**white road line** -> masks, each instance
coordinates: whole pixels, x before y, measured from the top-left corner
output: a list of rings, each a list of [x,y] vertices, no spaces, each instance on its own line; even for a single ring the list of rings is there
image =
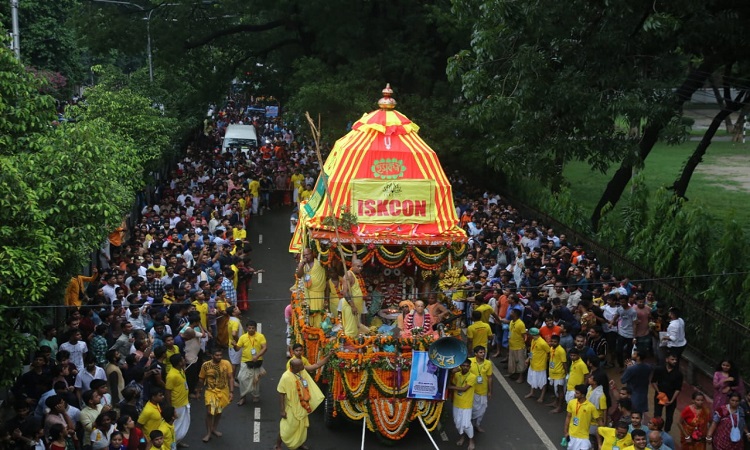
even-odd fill
[[[545,446],[550,450],[555,450],[558,448],[551,440],[538,422],[530,412],[519,396],[515,392],[498,369],[493,362],[493,373],[495,377],[511,399],[537,435]]]
[[[263,235],[261,234],[259,234],[259,244],[262,244],[263,242]]]
[[[261,408],[259,407],[255,407],[254,410],[254,420],[259,421],[261,420]]]
[[[260,442],[260,423],[259,421],[255,421],[253,425],[253,442],[257,443]]]
[[[260,272],[256,275],[258,275],[258,279],[257,283],[260,284],[262,283],[262,278],[263,272]]]
[[[257,332],[262,334],[262,323],[258,323],[257,326],[256,330]]]

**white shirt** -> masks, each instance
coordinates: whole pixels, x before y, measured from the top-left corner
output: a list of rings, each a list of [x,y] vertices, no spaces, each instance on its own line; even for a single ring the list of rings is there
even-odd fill
[[[671,320],[668,326],[667,331],[668,342],[667,343],[667,347],[684,347],[687,343],[685,335],[685,324],[683,318],[677,318],[676,320]]]
[[[70,354],[70,360],[76,367],[79,373],[85,371],[85,366],[83,360],[83,355],[88,352],[88,348],[86,343],[82,341],[79,341],[75,344],[71,344],[70,342],[66,342],[60,345],[59,350],[67,350]]]
[[[93,375],[86,370],[80,371],[79,372],[76,377],[74,386],[79,389],[83,392],[90,390],[90,384],[93,380],[97,379],[107,381],[105,370],[99,366],[95,366],[95,370]]]

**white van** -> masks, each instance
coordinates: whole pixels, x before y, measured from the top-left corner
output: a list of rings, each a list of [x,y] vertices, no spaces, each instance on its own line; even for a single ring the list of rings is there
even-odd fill
[[[245,125],[231,124],[228,125],[223,139],[222,148],[222,153],[239,150],[245,153],[258,148],[258,141],[256,131],[254,125]]]

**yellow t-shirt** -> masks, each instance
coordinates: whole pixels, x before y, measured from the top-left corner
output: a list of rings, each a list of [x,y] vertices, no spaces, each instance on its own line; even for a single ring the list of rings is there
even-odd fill
[[[599,410],[600,416],[605,413],[607,409],[606,398],[604,395],[601,395],[598,400],[597,404],[593,405]],[[592,391],[590,387],[587,393],[586,397],[589,402],[591,402],[590,398],[593,391]]]
[[[577,399],[573,399],[568,402],[567,412],[572,415],[569,426],[569,436],[581,439],[589,440],[589,429],[599,416],[599,412],[594,405],[587,401],[580,403]]]
[[[512,320],[509,325],[509,350],[520,350],[525,348],[525,338],[526,328],[524,322],[519,319],[517,320]]]
[[[196,311],[198,311],[200,315],[201,323],[201,327],[204,329],[208,329],[207,317],[208,315],[208,302],[199,303],[198,301],[193,301],[192,303],[195,307]]]
[[[162,420],[157,429],[163,432],[164,440],[162,449],[167,450],[171,450],[173,444],[176,444],[175,440],[176,440],[174,425]]]
[[[253,180],[248,184],[248,188],[250,192],[253,197],[259,197],[260,184],[258,180]]]
[[[485,323],[489,324],[489,318],[490,318],[493,311],[493,308],[487,304],[482,304],[473,309],[475,310],[473,311],[477,311],[481,313],[481,321]]]
[[[301,358],[304,365],[305,366],[306,366],[310,365],[309,361],[305,356],[301,356],[303,357]],[[290,365],[294,356],[287,361],[286,367],[286,371],[290,369]]]
[[[462,289],[458,289],[453,293],[452,298],[455,301],[464,301],[466,297],[466,290]],[[467,277],[462,275],[459,280],[458,285],[460,286],[464,286],[468,282],[468,278]]]
[[[241,325],[240,320],[234,317],[230,317],[227,325],[228,329],[228,336],[232,344],[235,340],[234,336],[236,331],[237,335],[237,339],[241,337],[240,328]]]
[[[467,336],[472,342],[472,346],[482,345],[487,350],[487,346],[490,336],[492,336],[492,332],[490,326],[484,322],[480,321],[474,323],[467,328]]]
[[[158,267],[153,266],[155,265],[151,265],[147,268],[154,270],[156,273],[158,278],[164,277],[167,274],[166,267],[161,265]]]
[[[306,190],[302,190],[299,194],[299,200],[302,201],[309,200],[309,199],[312,195],[313,192],[314,191],[305,189]]]
[[[175,301],[175,297],[172,295],[165,294],[162,299],[162,303],[165,305],[169,306],[170,305]]]
[[[188,404],[188,390],[185,372],[182,370],[170,370],[167,374],[165,384],[165,388],[171,392],[171,403],[174,408],[179,408]]]
[[[233,228],[233,238],[235,241],[238,240],[243,240],[243,241],[247,239],[247,230],[244,228],[241,229],[237,228]]]
[[[171,371],[172,367],[170,360],[171,356],[176,354],[180,354],[180,350],[178,346],[177,345],[173,345],[171,349],[168,347],[166,347],[166,352],[165,365],[166,373],[169,373]]]
[[[531,358],[529,367],[530,369],[538,372],[542,371],[546,371],[548,364],[548,360],[550,348],[546,341],[542,338],[537,336],[532,340],[531,347]]]
[[[247,333],[245,333],[238,339],[237,346],[242,348],[242,357],[241,361],[243,362],[253,361],[253,356],[261,351],[263,345],[266,344],[266,338],[260,333],[256,332],[255,335],[251,336]],[[257,359],[262,360],[262,356]]]
[[[558,345],[555,349],[550,348],[549,356],[550,354],[549,364],[549,377],[554,380],[564,379],[566,374],[565,365],[567,361],[567,356],[565,350],[562,346]]]
[[[622,439],[618,439],[616,435],[616,429],[608,427],[598,427],[598,433],[603,439],[601,450],[612,450],[616,446],[622,450],[626,447],[634,445],[631,437],[630,433],[626,433]]]
[[[143,426],[142,430],[147,439],[151,432],[152,431],[158,428],[162,420],[161,410],[160,406],[148,401],[145,405],[137,421],[139,423]]]
[[[304,176],[301,174],[295,174],[290,177],[290,181],[294,189],[296,189],[300,190],[304,181]]]
[[[585,375],[589,373],[588,367],[586,365],[581,358],[571,363],[569,376],[567,386],[567,390],[570,391],[574,390],[575,386],[580,384],[584,384],[585,380]]]
[[[470,388],[463,392],[454,391],[453,402],[453,406],[462,409],[471,409],[473,405],[473,400],[477,376],[470,371],[464,375],[459,371],[453,375],[453,385],[459,387],[470,386]]]
[[[600,307],[604,304],[603,298],[601,297],[597,297],[599,298],[593,298],[592,301],[593,304]]]
[[[489,360],[485,359],[481,365],[478,364],[476,357],[469,358],[471,362],[470,372],[477,376],[476,383],[474,389],[474,393],[478,395],[487,395],[489,391],[489,385],[491,381],[491,377],[493,376],[492,368],[492,364]]]

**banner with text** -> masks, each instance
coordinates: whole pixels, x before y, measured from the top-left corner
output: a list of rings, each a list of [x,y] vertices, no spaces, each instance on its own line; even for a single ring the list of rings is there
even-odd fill
[[[358,223],[433,223],[436,216],[434,199],[435,185],[434,180],[384,180],[351,180],[352,212],[357,215]]]
[[[424,351],[412,351],[412,365],[407,396],[409,398],[431,400],[445,400],[445,396],[447,383],[448,369],[443,369],[438,367],[429,360],[428,352]]]

